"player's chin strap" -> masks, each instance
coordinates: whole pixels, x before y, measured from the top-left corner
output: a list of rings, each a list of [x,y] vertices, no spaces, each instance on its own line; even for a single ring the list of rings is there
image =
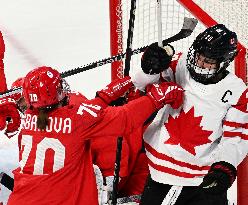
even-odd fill
[[[164,199],[161,205],[174,205],[176,202],[181,192],[183,187],[181,186],[177,186],[175,185],[171,187],[171,188]]]

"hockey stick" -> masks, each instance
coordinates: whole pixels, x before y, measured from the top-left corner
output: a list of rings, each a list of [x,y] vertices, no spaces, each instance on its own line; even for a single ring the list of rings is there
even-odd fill
[[[3,172],[1,172],[0,175],[0,183],[10,190],[11,191],[13,191],[14,183],[14,179],[5,173]]]
[[[122,137],[118,137],[117,142],[116,158],[115,165],[114,173],[113,188],[112,197],[111,195],[112,203],[110,204],[115,205],[117,204],[117,198],[118,190],[117,192],[119,180],[120,165],[121,157],[122,146],[122,142],[123,138]]]
[[[124,76],[128,76],[129,74],[130,68],[130,64],[132,53],[132,46],[133,36],[134,24],[135,18],[136,4],[136,0],[132,0],[131,3],[130,15],[129,22],[128,34],[127,41],[126,56],[125,61]]]
[[[129,196],[120,198],[117,199],[117,204],[122,204],[132,202],[136,202],[141,200],[141,195],[133,195]]]
[[[136,5],[136,0],[132,0],[131,3],[130,13],[129,22],[128,34],[127,41],[126,56],[125,61],[124,76],[129,76],[131,58],[132,56],[132,50],[133,34],[135,17]],[[113,184],[112,199],[112,203],[113,205],[117,204],[118,190],[119,177],[120,165],[121,156],[122,144],[123,137],[118,137],[117,140],[116,156],[115,167],[114,177]],[[125,104],[126,100],[126,98],[123,98],[121,97],[116,101],[116,105],[121,105]]]
[[[157,0],[157,16],[158,32],[158,46],[161,47],[163,46],[162,39],[162,19],[161,21],[162,15],[161,0]]]
[[[110,63],[121,60],[121,59],[125,58],[126,54],[127,53],[123,53],[118,55],[107,58],[104,59],[87,65],[82,67],[80,67],[66,71],[61,73],[61,77],[65,78],[66,77],[82,72],[88,70]],[[179,33],[178,33],[171,37],[167,39],[163,40],[163,46],[169,43],[171,43],[182,39],[187,37],[191,35],[196,26],[198,21],[196,19],[192,18],[185,17],[184,20],[183,26]],[[138,54],[144,51],[149,45],[136,49],[132,50],[131,55]],[[1,94],[0,96],[1,98]]]
[[[61,73],[61,77],[64,78],[92,69],[110,63],[121,60],[121,59],[125,58],[126,54],[127,53],[123,53],[118,55],[103,59],[102,60],[91,63],[84,66],[69,70]],[[197,20],[193,18],[189,18],[185,17],[184,20],[183,26],[179,33],[178,33],[171,37],[167,39],[163,40],[163,45],[177,41],[187,37],[191,35],[196,26],[197,22]],[[7,91],[3,93],[0,93],[0,98],[7,97],[12,95],[16,93],[20,93],[22,90],[21,88],[16,88]],[[149,45],[133,50],[132,49],[131,55],[137,54],[143,52],[148,46]]]

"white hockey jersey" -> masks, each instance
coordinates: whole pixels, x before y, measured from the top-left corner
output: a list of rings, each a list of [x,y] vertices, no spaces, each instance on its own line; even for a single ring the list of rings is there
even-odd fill
[[[168,80],[169,78],[181,85],[184,90],[184,101],[183,106],[175,110],[168,105],[163,107],[157,114],[155,118],[145,131],[144,136],[146,151],[149,161],[149,168],[152,179],[158,182],[166,184],[184,186],[198,186],[202,181],[203,176],[207,173],[212,163],[220,161],[225,161],[230,163],[236,167],[246,157],[248,150],[248,112],[247,105],[248,91],[244,82],[232,73],[228,74],[224,79],[215,84],[204,85],[195,81],[191,76],[186,66],[186,56],[182,55],[179,59],[173,66],[160,75],[148,75],[142,72],[136,74],[132,79],[137,88],[142,90],[147,84],[151,83],[158,82],[161,77]]]

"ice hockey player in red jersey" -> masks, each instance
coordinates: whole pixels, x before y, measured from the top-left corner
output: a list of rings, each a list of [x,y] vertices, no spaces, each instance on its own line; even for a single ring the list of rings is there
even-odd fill
[[[91,147],[93,158],[93,163],[100,167],[101,173],[109,183],[108,177],[113,180],[116,149],[116,137],[108,137],[108,141],[104,137],[100,137],[91,139]],[[112,82],[103,89],[97,92],[97,95],[104,95],[104,93],[109,92],[113,89],[112,96],[108,100],[102,101],[102,108],[107,107],[111,103],[110,101],[114,100],[122,95],[129,90],[131,85],[130,81],[130,77],[124,77],[126,78],[116,80]],[[131,159],[134,154],[133,149],[129,149],[128,145],[125,139],[123,140],[122,155],[121,164],[120,177],[122,178],[127,176],[129,170],[133,168],[131,165],[133,160]],[[10,96],[16,101],[17,108],[20,112],[22,116],[27,108],[27,105],[21,91]],[[11,152],[15,153],[18,152],[17,136],[18,130],[15,132],[5,134],[9,136],[10,140],[9,144],[11,145]],[[85,96],[78,92],[70,91],[69,95],[71,103],[80,103],[83,101],[88,100]],[[14,180],[4,173],[1,183],[8,187],[8,188],[12,188],[12,184]],[[24,79],[22,77],[15,80],[11,85],[11,89],[22,87]],[[17,167],[18,165],[15,160],[12,167]],[[132,137],[136,139],[131,140],[140,141],[139,137]],[[131,146],[140,146],[137,143]],[[143,185],[139,183],[140,184],[132,187],[141,186]],[[105,187],[110,190],[109,195],[111,192],[110,187]],[[140,177],[136,177],[136,181],[139,180]],[[130,156],[130,152],[132,152],[132,156]],[[13,156],[14,159],[18,158]],[[144,161],[141,163],[145,163]],[[112,183],[108,185],[112,185]]]
[[[17,142],[17,138],[12,138],[11,137],[17,133],[20,125],[21,119],[14,100],[13,99],[9,99],[5,98],[7,99],[0,99],[0,105],[1,109],[0,114],[0,130],[3,130],[2,134],[6,135],[5,136],[1,136],[1,141],[5,146],[0,149],[3,153],[5,149],[9,151],[9,149],[12,154],[8,159],[8,169],[14,168],[17,166],[18,158]],[[6,82],[4,62],[5,45],[2,33],[0,32],[0,93],[5,92],[7,89],[7,84]],[[5,204],[7,199],[8,199],[8,193],[4,191],[2,192],[0,197],[3,202],[3,204]],[[4,184],[5,184],[6,180],[5,173],[1,173],[5,175],[3,176],[5,177],[0,177],[0,181]],[[7,137],[12,139],[7,139],[6,137]],[[0,187],[1,189],[1,184]]]
[[[21,94],[17,94],[11,97],[14,99],[12,101],[8,103],[4,103],[3,107],[0,106],[1,107],[0,122],[0,129],[5,136],[1,136],[1,143],[4,143],[4,146],[1,147],[1,151],[3,152],[5,151],[11,153],[6,163],[8,164],[8,169],[7,173],[0,173],[0,186],[8,186],[6,187],[11,188],[13,187],[13,183],[14,181],[12,177],[10,177],[11,173],[11,171],[17,167],[18,167],[18,158],[19,154],[18,145],[17,140],[18,142],[17,136],[19,132],[19,128],[21,120],[20,119],[20,115],[18,111],[19,105],[18,107],[20,96],[21,98]],[[3,202],[3,204],[6,204],[9,196],[10,192],[3,189],[3,193],[0,193],[0,197]],[[21,78],[19,79],[18,79],[12,84],[11,88],[17,87],[21,87],[22,85],[21,80],[22,82]],[[6,73],[2,72],[0,74],[0,79],[5,79],[5,74]],[[5,86],[5,80],[4,81],[0,81],[0,83],[4,83]],[[1,88],[4,88],[3,84],[1,84]],[[0,100],[2,104],[3,99],[0,99]],[[15,106],[15,101],[18,102]],[[10,119],[10,115],[12,116]]]
[[[19,129],[21,121],[21,119],[20,115],[18,111],[19,110],[23,112],[26,108],[26,104],[24,98],[23,98],[21,93],[17,93],[9,98],[5,97],[7,98],[0,99],[1,114],[0,119],[0,130],[5,130],[5,135],[10,138],[15,135],[16,135]],[[19,87],[23,86],[22,85],[23,78],[19,78],[12,84],[11,88],[13,89]],[[1,72],[0,77],[0,78],[4,78],[5,74]]]
[[[140,196],[144,189],[144,187],[147,177],[149,173],[148,165],[144,147],[143,138],[143,133],[146,127],[146,123],[141,126],[128,135],[125,135],[124,138],[125,139],[128,146],[128,165],[127,174],[125,177],[121,178],[121,180],[118,187],[118,196],[121,197],[127,197],[132,201],[138,202],[140,200]],[[130,102],[140,96],[140,92],[130,91],[127,97],[127,101]]]
[[[2,33],[1,32],[0,30],[0,92],[3,92],[7,90],[6,77],[5,79],[4,68],[4,62],[3,62],[5,50],[5,45]]]
[[[244,82],[234,74],[228,71],[227,68],[237,54],[237,35],[220,23],[207,29],[198,35],[186,54],[175,55],[170,63],[170,54],[174,50],[172,46],[167,45],[165,49],[153,44],[144,52],[141,61],[142,71],[132,78],[134,85],[142,90],[148,82],[173,81],[181,85],[185,92],[185,99],[183,105],[177,109],[173,109],[168,105],[158,111],[154,119],[144,133],[145,146],[149,165],[150,175],[141,199],[141,205],[157,205],[164,204],[187,205],[227,205],[227,191],[236,178],[236,168],[246,155],[248,150],[247,129],[248,117],[247,102],[248,90]]]
[[[126,135],[139,126],[155,111],[168,103],[172,105],[181,106],[183,90],[174,83],[166,83],[149,85],[147,95],[133,101],[124,106],[101,108],[102,101],[112,98],[115,91],[102,93],[99,97],[92,100],[86,100],[79,103],[71,103],[68,95],[65,89],[64,82],[57,71],[49,67],[40,67],[29,72],[25,78],[23,86],[23,94],[28,105],[22,125],[21,131],[19,135],[20,151],[20,169],[14,170],[14,176],[15,180],[14,189],[8,201],[8,205],[59,204],[72,204],[98,205],[96,184],[93,170],[90,146],[90,139],[96,137],[109,136],[113,136]]]
[[[142,125],[131,133],[123,136],[122,145],[120,165],[120,173],[119,171],[120,180],[118,186],[118,197],[121,197],[123,201],[128,200],[139,199],[142,192],[143,192],[144,186],[147,176],[149,173],[148,167],[147,160],[142,144],[143,135],[143,131],[144,127]],[[109,196],[110,197],[113,190],[113,182],[114,176],[116,155],[117,143],[115,137],[109,138],[106,141],[104,137],[92,139],[91,145],[93,157],[93,161],[100,169],[104,178],[105,184],[104,190],[108,192],[107,196],[103,195],[105,202]],[[102,90],[97,92],[97,96],[102,94],[100,93],[107,90],[114,89],[118,86],[117,82],[120,82],[131,77],[123,77],[125,78],[115,81]],[[127,99],[130,101],[141,96],[134,93],[132,88],[128,90],[128,95]],[[112,101],[106,103],[109,104],[114,102]],[[134,95],[131,98],[131,94]]]
[[[127,197],[130,201],[130,195],[135,202],[140,198],[140,194],[142,193],[147,176],[149,172],[147,162],[147,158],[143,149],[142,148],[142,144],[143,126],[141,126],[128,135],[123,136],[121,160],[120,171],[119,175],[121,180],[118,189],[118,197]],[[103,200],[107,201],[106,197],[110,197],[113,190],[113,183],[115,166],[116,150],[116,137],[108,137],[108,140],[105,140],[105,136],[91,139],[91,147],[93,162],[95,164],[99,167],[105,180],[104,179],[106,186],[104,187],[105,193],[101,192]],[[97,92],[97,96],[102,95],[102,93],[115,91],[110,99],[103,101],[103,106],[107,107],[115,99],[122,96],[125,91],[130,92],[130,83],[128,84],[131,78],[127,76],[122,79],[119,79],[112,82],[103,89]],[[26,111],[27,105],[22,94],[23,93],[17,93],[11,96],[16,102],[17,107],[21,115]],[[67,95],[69,95],[71,103],[79,103],[87,99],[85,96],[78,92],[71,92]],[[17,139],[17,134],[15,136],[11,133],[11,142],[12,152],[15,153],[18,151]],[[22,87],[24,78],[18,78],[11,84],[11,89]],[[4,173],[4,178],[11,180],[4,180],[4,184],[10,189],[12,186],[12,179]],[[140,96],[136,94],[131,97],[129,93],[129,101]],[[14,163],[13,166],[17,167],[18,163]],[[127,86],[121,86],[125,84]],[[13,133],[18,133],[18,129],[17,132]]]
[[[15,94],[10,98],[0,99],[0,129],[4,135],[1,136],[1,143],[4,143],[4,146],[0,147],[2,152],[6,151],[12,154],[8,158],[7,165],[8,163],[8,171],[2,172],[0,174],[0,187],[5,186],[9,189],[13,188],[14,180],[11,175],[12,170],[13,170],[19,166],[18,163],[19,152],[18,145],[18,141],[17,137],[20,129],[21,119],[20,112],[18,111],[19,107],[17,103],[21,96],[21,94]],[[10,192],[3,189],[3,192],[0,197],[4,203],[2,204],[7,204],[8,199]],[[22,86],[20,79],[18,79],[12,84],[11,88],[19,87]],[[3,71],[0,75],[0,79],[5,79],[5,75]]]
[[[15,131],[19,128],[20,122],[20,117],[18,111],[16,110],[16,106],[13,99],[7,98],[3,99],[0,99],[0,106],[2,107],[1,111],[0,122],[0,130],[6,130],[5,134],[11,133]],[[3,92],[7,90],[6,77],[5,78],[4,67],[4,62],[3,62],[5,50],[5,45],[2,33],[0,31],[0,92]],[[9,116],[10,114],[12,117],[12,118]]]
[[[123,137],[121,155],[119,176],[120,176],[118,187],[118,197],[125,201],[139,201],[141,193],[142,193],[144,188],[145,182],[149,173],[147,158],[142,146],[143,126],[136,129],[130,134],[122,136]],[[117,143],[116,137],[109,137],[107,141],[103,136],[99,138],[95,138],[91,140],[91,146],[93,158],[93,162],[99,167],[102,173],[105,183],[104,190],[108,193],[103,194],[103,200],[107,201],[111,195],[113,191],[113,185],[115,166]]]
[[[112,137],[110,136],[106,141],[106,136],[91,139],[91,147],[92,153],[93,163],[99,167],[101,171],[103,176],[108,182],[109,184],[111,177],[113,180],[115,166],[116,150],[116,136]],[[103,101],[103,107],[110,106],[114,99],[122,96],[124,91],[129,93],[130,87],[130,83],[127,83],[130,81],[130,77],[128,76],[121,79],[118,79],[112,82],[101,90],[97,92],[96,96],[102,96],[105,92],[111,93],[111,89],[115,91],[112,95],[112,97],[108,99]],[[130,160],[130,153],[134,150],[130,150],[126,137],[124,137],[122,143],[122,153],[121,157],[120,174],[119,172],[121,178],[128,176],[128,172],[132,167],[130,163],[134,160]],[[87,98],[80,93],[75,93],[70,95],[70,100],[75,102],[81,102]],[[137,139],[132,141],[141,141],[141,134],[140,137],[132,137]],[[136,142],[135,145],[130,146],[140,146]],[[119,93],[120,87],[123,87]],[[122,86],[126,84],[126,86]],[[110,187],[107,188],[111,189]],[[136,132],[138,131],[133,131]]]

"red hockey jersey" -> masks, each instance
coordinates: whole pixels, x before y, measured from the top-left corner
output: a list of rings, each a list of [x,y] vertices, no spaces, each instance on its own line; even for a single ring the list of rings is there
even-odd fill
[[[14,189],[9,199],[8,205],[50,205],[69,205],[98,205],[96,184],[93,170],[90,146],[90,139],[97,137],[127,135],[142,124],[156,108],[148,97],[142,97],[122,107],[109,107],[103,110],[100,103],[96,103],[97,100],[86,100],[80,103],[69,103],[69,105],[54,110],[49,113],[49,126],[42,132],[36,127],[37,115],[35,111],[29,110],[25,113],[25,117],[22,123],[22,129],[19,136],[20,148],[20,169],[14,171],[15,184]]]
[[[100,169],[104,177],[112,176],[114,175],[115,165],[116,155],[117,141],[116,137],[109,137],[106,141],[106,137],[98,137],[100,138],[96,138],[92,139],[91,146],[92,151],[93,163],[97,165]],[[126,177],[128,173],[128,168],[129,152],[129,148],[125,138],[123,138],[122,145],[121,157],[120,166],[120,173],[119,173],[121,178]]]
[[[113,176],[114,174],[115,164],[117,141],[116,136],[102,136],[103,137],[92,138],[91,141],[91,148],[92,154],[93,164],[96,164],[100,169],[104,177]],[[125,137],[122,142],[122,155],[120,169],[120,177],[122,177],[127,176],[128,170],[129,149]],[[79,103],[83,100],[88,100],[85,96],[80,93],[76,92],[75,92],[70,95],[70,101],[74,103]],[[104,108],[108,106],[103,100],[102,103],[100,98],[98,103],[99,103],[101,102],[101,106]],[[106,138],[107,137],[107,141]]]
[[[128,169],[127,176],[121,179],[120,184],[119,182],[118,192],[121,197],[141,194],[143,191],[146,180],[149,173],[147,158],[144,151],[142,151],[142,147],[143,131],[143,126],[141,126],[133,132],[131,134],[124,136],[124,138],[127,142],[129,150],[128,167]]]
[[[7,90],[7,86],[6,81],[4,70],[4,62],[3,62],[5,50],[5,45],[3,37],[1,31],[0,34],[0,92],[3,92]]]

